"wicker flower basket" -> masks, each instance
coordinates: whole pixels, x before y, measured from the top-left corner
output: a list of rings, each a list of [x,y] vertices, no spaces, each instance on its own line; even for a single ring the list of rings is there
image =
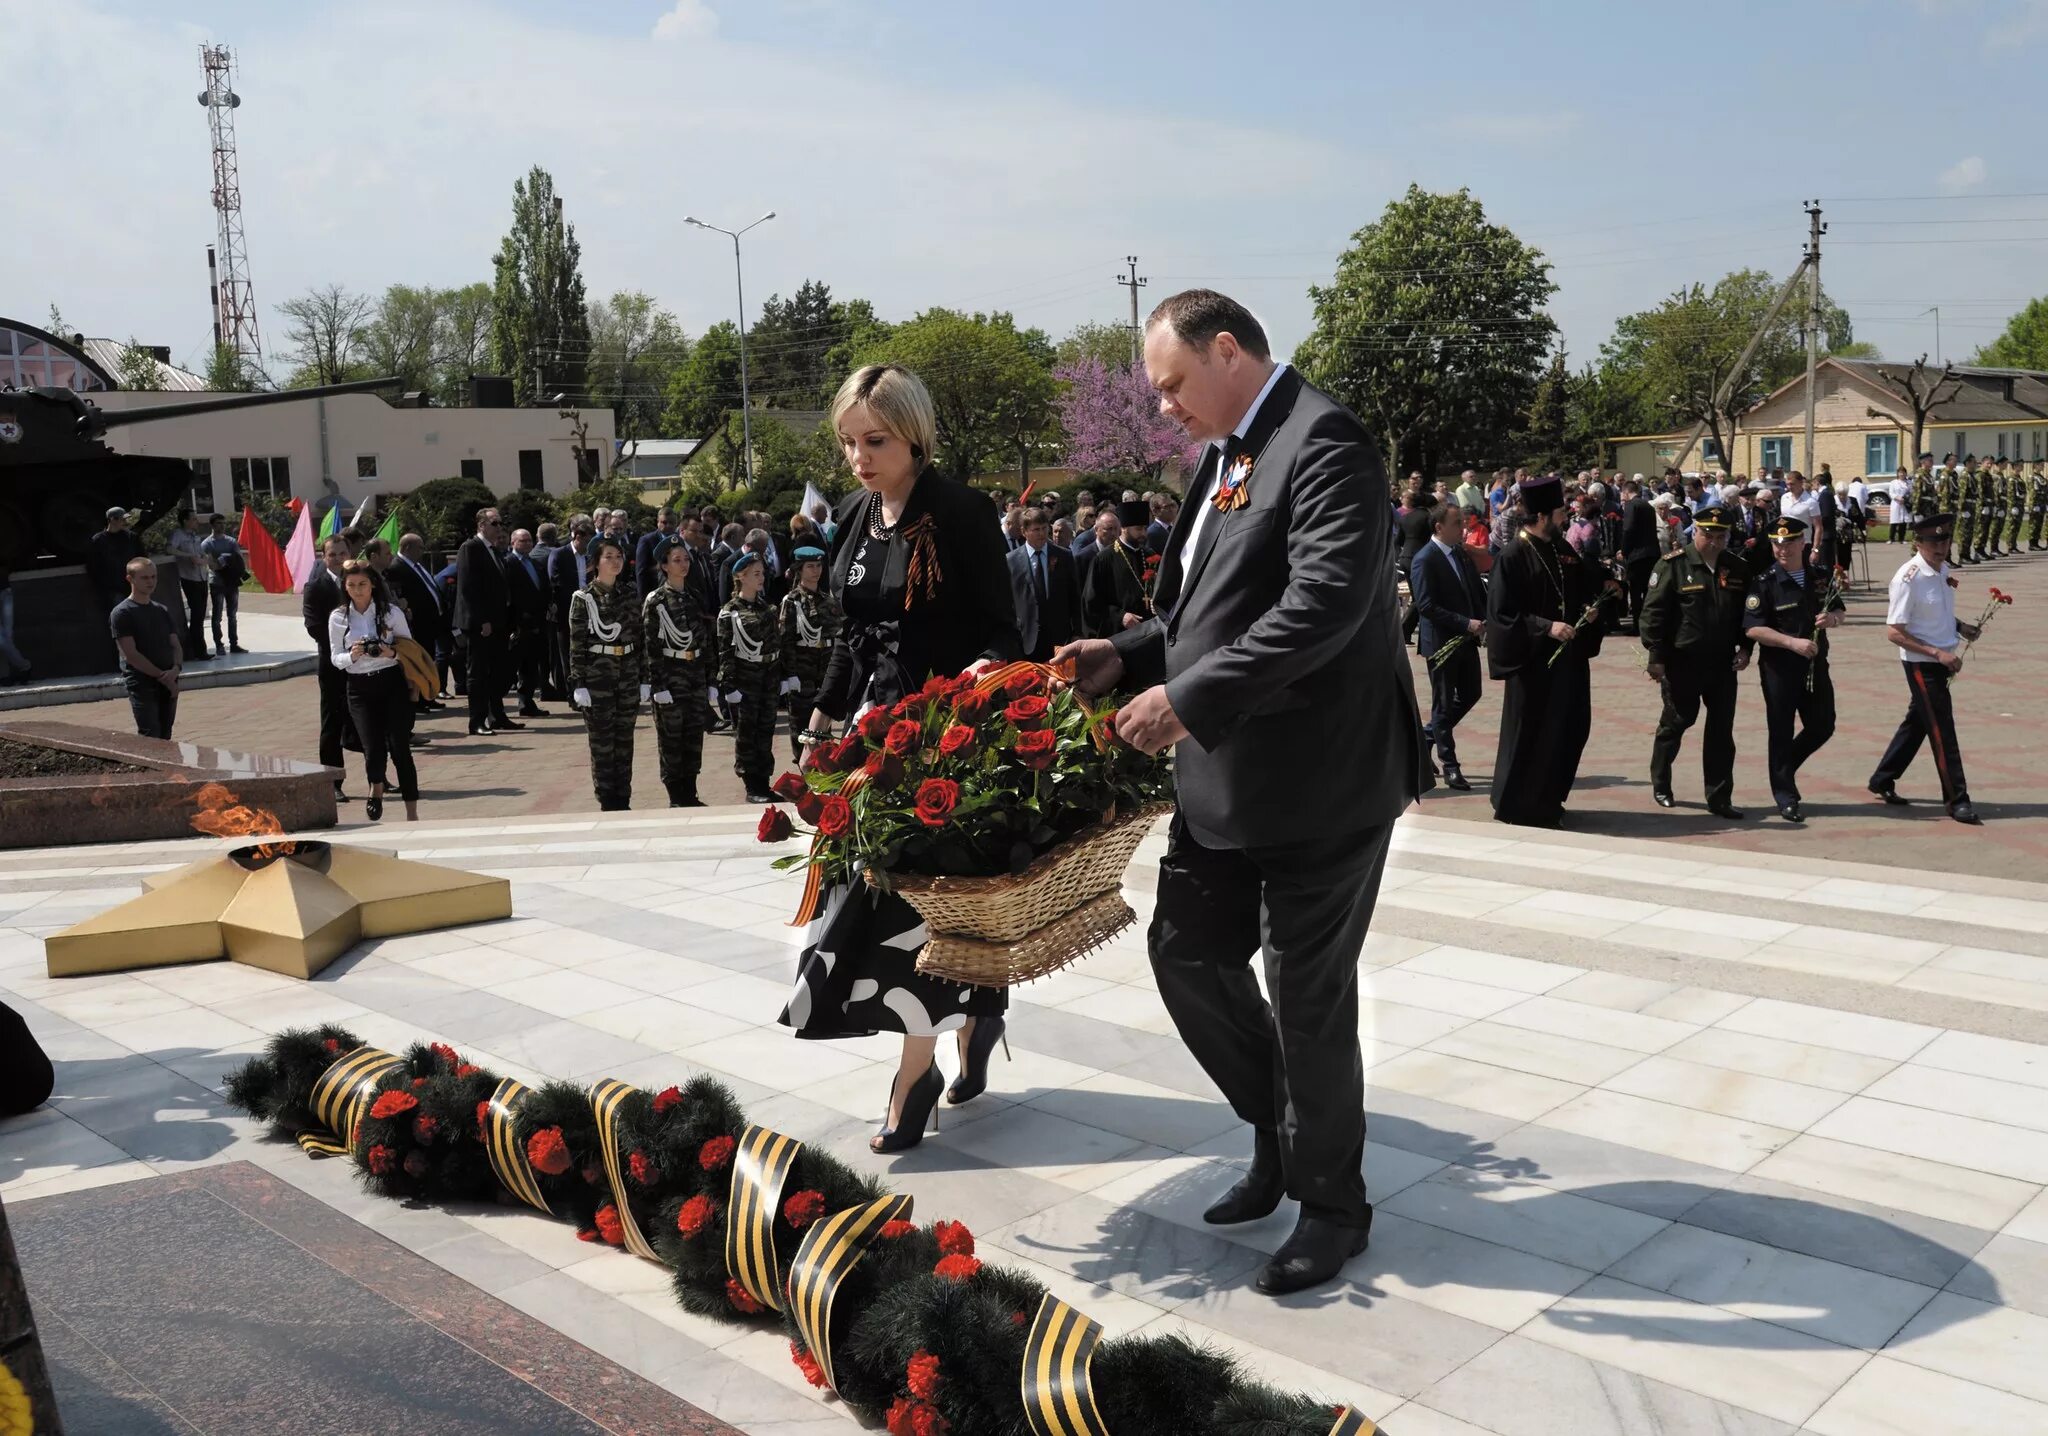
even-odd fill
[[[985,986],[1009,986],[1058,971],[1113,937],[1135,919],[1120,895],[1121,882],[1138,845],[1169,804],[1148,804],[1133,815],[1094,826],[1042,854],[1022,873],[982,877],[890,875],[885,884],[917,909],[932,936],[918,958],[918,970],[955,981]],[[872,872],[869,883],[882,886]]]

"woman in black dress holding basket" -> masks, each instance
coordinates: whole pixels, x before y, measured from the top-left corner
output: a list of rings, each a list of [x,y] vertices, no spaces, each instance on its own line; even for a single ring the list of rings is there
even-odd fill
[[[893,364],[860,368],[840,387],[830,412],[841,446],[860,487],[839,503],[829,581],[847,622],[831,653],[809,726],[800,737],[806,752],[874,707],[893,705],[932,678],[1019,660],[1022,652],[998,515],[990,498],[931,469],[937,437],[933,403],[917,376]],[[828,891],[801,955],[794,990],[779,1020],[804,1038],[830,1038],[899,1031],[905,1039],[882,1130],[869,1144],[877,1152],[901,1151],[918,1144],[942,1092],[956,1105],[984,1091],[989,1057],[1004,1031],[1005,990],[958,983],[916,972],[916,956],[928,937],[921,918],[903,898],[855,884]],[[942,1033],[956,1034],[961,1074],[948,1091],[934,1057]]]

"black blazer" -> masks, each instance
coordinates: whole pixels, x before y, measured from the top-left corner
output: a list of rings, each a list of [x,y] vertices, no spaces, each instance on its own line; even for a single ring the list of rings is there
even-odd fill
[[[431,576],[424,578],[402,557],[395,559],[386,576],[407,610],[413,638],[431,653],[445,632],[445,616],[441,610],[439,589],[432,583]]]
[[[545,620],[549,603],[549,579],[540,569],[540,563],[534,560],[530,569],[528,560],[522,560],[516,553],[507,552],[503,559],[508,583],[509,605],[512,616],[521,627],[536,626]]]
[[[494,546],[478,535],[473,535],[458,548],[454,627],[466,633],[475,632],[488,623],[500,635],[508,622],[510,607],[509,581],[503,564]]]
[[[1469,557],[1461,552],[1456,563],[1433,541],[1417,553],[1410,566],[1409,575],[1413,605],[1420,616],[1418,654],[1426,659],[1457,636],[1469,634],[1468,621],[1485,619],[1487,603],[1483,584]]]
[[[1430,542],[1433,532],[1429,517],[1429,506],[1396,513],[1395,522],[1401,539],[1397,565],[1401,573],[1412,577],[1411,568],[1414,557]]]
[[[302,621],[307,632],[317,643],[322,665],[321,674],[327,674],[331,657],[328,638],[328,620],[343,600],[343,591],[339,582],[324,563],[317,563],[302,592]]]
[[[551,614],[556,622],[566,626],[571,597],[577,590],[586,585],[587,579],[579,583],[577,554],[569,544],[563,544],[549,554],[547,575],[551,593]]]
[[[984,494],[927,468],[917,480],[889,542],[883,570],[883,601],[888,611],[902,615],[875,627],[849,614],[844,631],[832,650],[815,706],[837,721],[849,717],[865,699],[891,704],[935,675],[954,676],[981,658],[1007,663],[1023,657],[1016,612],[1005,568],[1004,538],[993,502]],[[867,521],[868,492],[858,487],[839,503],[831,572],[834,595],[842,598],[859,536]],[[913,588],[909,576],[913,549],[922,549],[921,582]]]
[[[1253,459],[1242,508],[1208,515],[1199,546],[1186,546],[1197,503],[1184,505],[1162,564],[1155,602],[1161,615],[1112,637],[1133,688],[1162,683],[1189,736],[1174,754],[1180,816],[1203,845],[1236,848],[1298,844],[1308,837],[1336,838],[1393,820],[1428,785],[1420,723],[1400,629],[1392,554],[1386,542],[1387,482],[1377,447],[1354,415],[1288,369],[1268,393],[1238,449]],[[1189,490],[1203,492],[1207,472]]]
[[[1625,563],[1654,562],[1662,553],[1662,526],[1654,507],[1648,500],[1639,496],[1624,503],[1621,513],[1621,555]]]
[[[1042,606],[1038,598],[1031,570],[1029,545],[1011,551],[1006,557],[1022,646],[1026,658],[1045,662],[1057,648],[1073,640],[1080,632],[1080,595],[1073,557],[1066,549],[1048,542],[1044,550],[1048,593]]]

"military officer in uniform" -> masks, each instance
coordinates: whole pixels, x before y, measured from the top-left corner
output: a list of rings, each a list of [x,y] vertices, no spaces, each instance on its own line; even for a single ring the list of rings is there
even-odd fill
[[[735,716],[735,771],[742,780],[749,803],[769,803],[775,800],[770,785],[774,765],[774,727],[779,698],[785,687],[776,610],[760,596],[766,571],[759,553],[741,549],[731,569],[732,593],[717,619],[719,657],[718,684]]]
[[[1952,514],[1915,515],[1915,556],[1902,566],[1890,582],[1886,637],[1899,648],[1909,693],[1909,709],[1866,786],[1888,805],[1904,806],[1910,801],[1896,791],[1896,783],[1916,757],[1922,745],[1930,739],[1945,806],[1952,819],[1970,826],[1982,823],[1970,799],[1953,718],[1949,679],[1962,669],[1961,642],[1979,637],[1979,627],[1955,619],[1955,586],[1949,562]]]
[[[1934,468],[1930,454],[1921,454],[1909,485],[1908,498],[1905,508],[1907,514],[1921,514],[1936,511],[1941,484],[1941,477]],[[1895,531],[1905,521],[1894,516]],[[1910,537],[1905,533],[1900,533],[1899,537]]]
[[[2003,532],[2002,547],[2007,554],[2018,554],[2026,515],[2026,481],[2020,464],[2016,460],[2007,465],[2004,483],[2004,499],[2007,517]]]
[[[2027,482],[2026,497],[2028,518],[2027,545],[2030,552],[2043,549],[2044,527],[2048,527],[2048,474],[2041,461],[2036,460]]]
[[[2007,465],[2002,459],[1995,466],[1987,464],[1984,471],[1983,493],[1984,538],[1979,547],[1990,557],[2002,557],[2004,552],[2004,536],[2008,515],[2007,497],[2008,487]]]
[[[830,592],[821,588],[825,557],[824,550],[807,544],[792,553],[793,582],[779,609],[785,674],[782,686],[788,693],[793,755],[800,764],[803,756],[798,735],[808,722],[822,683],[830,651],[845,622]]]
[[[1719,818],[1740,819],[1744,814],[1732,806],[1735,743],[1733,730],[1737,693],[1736,674],[1747,666],[1751,644],[1742,631],[1743,600],[1748,576],[1726,551],[1730,520],[1719,503],[1709,503],[1694,513],[1692,543],[1661,560],[1653,573],[1640,624],[1641,641],[1649,656],[1648,674],[1663,692],[1663,709],[1653,745],[1651,768],[1653,796],[1660,807],[1675,808],[1671,770],[1684,734],[1706,706],[1706,725],[1702,739],[1702,763],[1708,810]]]
[[[672,807],[703,806],[697,790],[702,761],[702,741],[709,714],[708,703],[698,701],[715,690],[712,681],[715,665],[712,631],[689,584],[694,558],[689,544],[678,541],[660,548],[658,568],[661,577],[641,605],[642,629],[647,648],[647,673],[651,694],[661,777]]]
[[[601,810],[621,810],[630,807],[634,729],[640,704],[650,696],[639,606],[623,577],[627,556],[621,540],[602,535],[590,547],[595,564],[589,584],[572,594],[569,613],[570,669],[574,705],[584,714],[590,745],[593,787]]]
[[[1967,455],[1961,470],[1956,475],[1953,492],[1955,520],[1953,549],[1957,562],[1966,564],[1978,562],[1982,539],[1979,522],[1980,502],[1980,478],[1975,455]]]
[[[1744,606],[1743,624],[1746,635],[1759,646],[1758,665],[1767,715],[1769,779],[1774,802],[1788,822],[1804,822],[1796,778],[1798,768],[1833,736],[1837,711],[1827,656],[1828,630],[1843,623],[1845,604],[1828,571],[1809,562],[1808,528],[1800,519],[1782,517],[1768,535],[1777,561],[1751,584]],[[1795,719],[1801,726],[1795,737]]]

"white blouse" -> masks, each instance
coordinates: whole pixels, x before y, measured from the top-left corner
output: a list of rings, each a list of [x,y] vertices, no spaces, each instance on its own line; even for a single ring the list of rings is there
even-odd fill
[[[350,602],[345,602],[330,615],[328,627],[329,648],[334,665],[348,673],[367,675],[395,666],[398,660],[389,652],[357,659],[350,654],[353,644],[359,640],[380,638],[388,645],[398,637],[411,638],[409,627],[404,612],[394,605],[387,610],[384,632],[377,631],[375,607],[360,612]]]

